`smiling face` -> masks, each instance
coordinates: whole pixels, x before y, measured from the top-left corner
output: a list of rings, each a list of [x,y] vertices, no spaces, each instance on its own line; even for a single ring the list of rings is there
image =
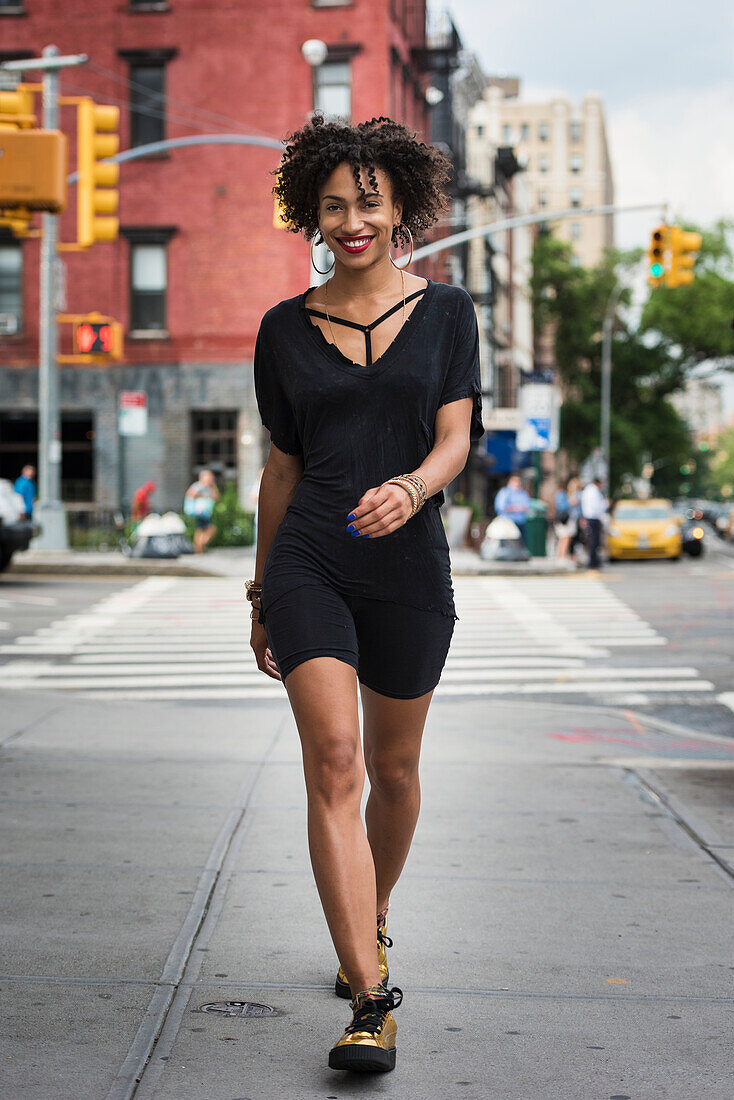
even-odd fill
[[[359,192],[351,165],[344,163],[338,166],[323,183],[319,196],[319,229],[325,242],[334,254],[336,261],[351,269],[365,268],[380,260],[386,260],[394,228],[401,222],[402,204],[394,199],[391,181],[388,175],[379,168],[374,169],[373,178],[377,183],[377,189],[370,183],[366,168],[361,169],[361,179],[365,194]]]

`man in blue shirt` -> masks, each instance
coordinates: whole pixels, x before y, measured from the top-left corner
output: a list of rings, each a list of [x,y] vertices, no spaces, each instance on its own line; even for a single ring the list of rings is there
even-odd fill
[[[33,505],[34,501],[37,495],[37,489],[35,479],[36,469],[31,465],[27,465],[22,468],[21,474],[16,480],[14,484],[14,491],[23,497],[25,509],[25,519],[32,519]]]
[[[523,542],[526,542],[525,527],[531,500],[529,494],[522,487],[522,483],[519,475],[514,474],[509,477],[507,484],[497,493],[494,504],[496,514],[511,520],[516,524],[521,534]]]

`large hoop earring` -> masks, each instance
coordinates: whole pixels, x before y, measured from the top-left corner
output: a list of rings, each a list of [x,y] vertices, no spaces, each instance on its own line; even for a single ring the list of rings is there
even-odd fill
[[[397,270],[404,270],[410,266],[413,256],[414,247],[412,234],[408,226],[404,226],[402,221],[396,229],[401,227],[408,233],[410,241],[410,255],[406,263],[402,265],[397,264],[393,259],[392,254],[388,251],[390,261]]]
[[[331,272],[335,265],[335,256],[330,267],[325,272],[317,268],[314,261],[314,245],[316,242],[315,236],[311,239],[310,251],[311,265],[316,272],[321,275],[325,275]],[[322,236],[321,243],[325,243]]]

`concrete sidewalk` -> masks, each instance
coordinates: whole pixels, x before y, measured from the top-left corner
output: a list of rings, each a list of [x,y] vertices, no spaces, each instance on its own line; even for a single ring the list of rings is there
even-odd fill
[[[610,712],[464,700],[435,700],[429,716],[422,769],[424,802],[414,847],[391,907],[391,978],[406,994],[398,1019],[398,1069],[388,1076],[347,1078],[326,1068],[327,1051],[348,1020],[348,1006],[332,995],[336,963],[309,868],[299,742],[285,702],[200,708],[160,704],[100,704],[64,696],[5,693],[0,798],[3,844],[3,934],[1,1094],[5,1100],[316,1100],[390,1095],[401,1100],[730,1099],[734,1091],[731,1033],[734,742],[669,735]],[[277,1016],[226,1019],[200,1010],[204,1003],[244,1000],[274,1007]]]
[[[52,551],[28,550],[14,555],[9,572],[15,574],[139,576],[252,576],[254,569],[254,550],[249,547],[240,549],[212,549],[201,555],[184,555],[177,559],[147,559],[127,557],[119,551]],[[451,549],[452,571],[454,575],[557,575],[577,572],[574,563],[548,558],[534,558],[527,562],[492,562],[482,560],[476,552],[468,549]]]

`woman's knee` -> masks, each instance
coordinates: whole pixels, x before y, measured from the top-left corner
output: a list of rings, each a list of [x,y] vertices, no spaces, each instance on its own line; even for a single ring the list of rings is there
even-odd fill
[[[351,799],[359,803],[364,783],[364,769],[358,743],[353,737],[336,734],[318,738],[313,744],[303,745],[304,770],[309,798],[316,798],[325,803],[344,803]]]
[[[411,757],[396,756],[388,753],[374,752],[369,755],[366,761],[367,770],[371,787],[387,797],[403,798],[419,790],[419,781],[418,760]]]

